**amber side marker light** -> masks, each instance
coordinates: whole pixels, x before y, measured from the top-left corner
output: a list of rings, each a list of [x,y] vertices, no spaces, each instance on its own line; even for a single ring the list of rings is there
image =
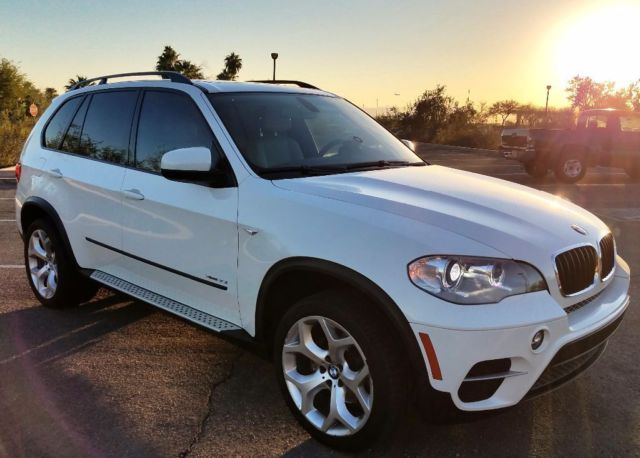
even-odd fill
[[[15,173],[16,179],[19,183],[20,180],[21,172],[21,164],[19,163],[17,163],[15,167]]]
[[[441,371],[437,357],[432,343],[430,338],[427,334],[423,333],[419,333],[420,338],[426,353],[430,368],[433,379],[438,380],[442,380],[442,376]]]

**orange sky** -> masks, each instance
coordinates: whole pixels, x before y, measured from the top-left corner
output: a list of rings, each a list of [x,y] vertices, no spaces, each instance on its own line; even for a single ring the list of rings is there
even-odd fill
[[[640,77],[640,59],[636,58],[640,18],[640,3],[586,0],[513,0],[509,2],[494,0],[461,1],[412,0],[391,2],[379,0],[325,1],[320,4],[295,1],[195,1],[156,0],[151,9],[148,3],[131,1],[61,0],[50,2],[26,0],[0,3],[0,56],[14,60],[39,87],[52,86],[61,90],[68,78],[77,74],[94,75],[152,69],[164,45],[171,44],[185,57],[203,66],[206,75],[214,76],[221,70],[223,58],[230,50],[239,53],[244,62],[240,79],[258,79],[271,77],[271,51],[279,51],[278,70],[279,77],[305,80],[346,97],[365,107],[403,106],[437,84],[446,84],[451,94],[463,101],[470,90],[472,100],[490,102],[510,98],[543,106],[547,83],[552,85],[551,105],[567,105],[564,89],[569,78],[578,73],[625,84]]]

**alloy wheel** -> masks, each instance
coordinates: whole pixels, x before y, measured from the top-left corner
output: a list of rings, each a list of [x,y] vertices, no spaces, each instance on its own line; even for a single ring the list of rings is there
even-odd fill
[[[563,166],[563,171],[566,176],[570,178],[575,178],[579,176],[582,171],[582,164],[580,160],[574,159],[566,160]]]
[[[58,284],[58,267],[56,261],[56,256],[52,241],[43,229],[37,229],[30,236],[27,254],[29,271],[32,282],[41,297],[45,299],[50,299],[55,295]]]
[[[333,436],[349,436],[360,430],[366,423],[370,416],[373,403],[373,384],[365,356],[355,339],[345,328],[329,318],[318,316],[310,316],[301,319],[294,323],[287,333],[282,350],[282,366],[287,388],[295,405],[306,419],[316,428],[322,432]]]

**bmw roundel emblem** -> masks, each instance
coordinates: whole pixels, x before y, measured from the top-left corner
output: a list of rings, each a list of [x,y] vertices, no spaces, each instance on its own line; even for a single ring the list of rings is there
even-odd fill
[[[571,225],[571,227],[573,230],[582,235],[587,235],[587,231],[583,228],[582,227],[575,224]]]

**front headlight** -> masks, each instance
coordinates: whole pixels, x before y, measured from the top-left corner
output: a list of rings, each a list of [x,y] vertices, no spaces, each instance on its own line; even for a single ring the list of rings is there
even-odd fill
[[[538,271],[532,266],[527,263],[504,259],[474,257],[446,256],[439,255],[426,257],[418,259],[408,265],[408,275],[413,284],[427,292],[447,301],[459,304],[477,304],[496,303],[509,296],[547,289],[546,282]]]

